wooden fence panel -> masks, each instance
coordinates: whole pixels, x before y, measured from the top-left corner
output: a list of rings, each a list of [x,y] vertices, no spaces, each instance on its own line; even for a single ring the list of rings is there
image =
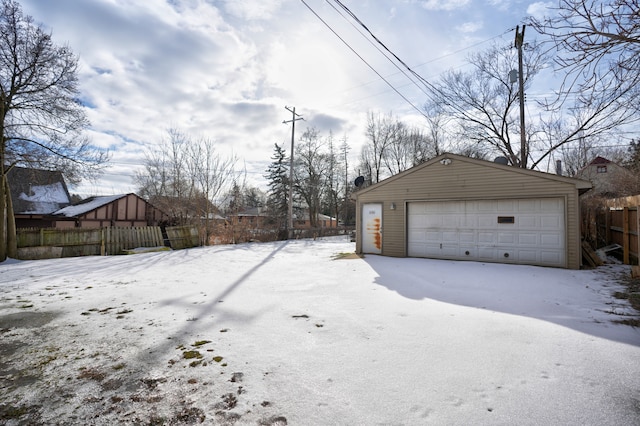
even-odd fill
[[[200,246],[200,238],[198,228],[195,226],[175,226],[173,227],[167,227],[166,231],[169,241],[171,249],[181,249]]]
[[[639,228],[640,216],[638,213],[638,207],[621,207],[623,208],[608,209],[597,216],[597,225],[605,246],[609,246],[618,245],[622,250],[622,261],[626,264],[638,264],[640,256],[640,247]]]
[[[155,247],[164,246],[161,228],[156,226],[150,227],[112,227],[104,228],[105,232],[105,243],[104,254],[110,255],[113,254],[121,254],[123,250],[127,250],[142,247]]]
[[[17,230],[18,249],[33,247],[62,247],[62,257],[94,255],[107,255],[122,254],[124,250],[142,247],[156,247],[165,245],[160,227],[107,227],[105,228],[84,228],[62,229],[49,228],[45,229],[26,228]]]

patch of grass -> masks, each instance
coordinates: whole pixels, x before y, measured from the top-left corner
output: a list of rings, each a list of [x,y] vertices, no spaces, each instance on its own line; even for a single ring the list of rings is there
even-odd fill
[[[333,259],[331,260],[348,259],[357,259],[363,257],[353,252],[342,252],[340,253],[334,254],[331,258]]]
[[[218,362],[216,363],[220,363],[224,358],[221,356],[215,356],[214,358],[213,356],[213,361]]]
[[[622,282],[626,287],[626,291],[619,292],[615,292],[613,296],[619,299],[628,300],[630,304],[634,309],[640,313],[640,278],[625,277]]]
[[[201,359],[203,356],[199,353],[201,352],[194,350],[190,350],[192,351],[185,351],[183,354],[183,358],[186,359]]]
[[[197,347],[205,345],[209,343],[211,343],[211,341],[207,340],[200,340],[202,341],[197,341],[191,346]]]
[[[123,369],[127,366],[126,365],[125,363],[120,363],[113,366],[112,369],[118,371]]]

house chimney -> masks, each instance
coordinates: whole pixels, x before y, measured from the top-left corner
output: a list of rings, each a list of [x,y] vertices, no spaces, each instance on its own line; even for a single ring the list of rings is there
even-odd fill
[[[557,175],[562,176],[562,161],[560,160],[556,160],[556,173]]]

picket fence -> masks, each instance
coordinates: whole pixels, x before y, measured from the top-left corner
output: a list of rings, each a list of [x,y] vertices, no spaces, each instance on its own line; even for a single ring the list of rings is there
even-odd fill
[[[17,241],[19,258],[24,259],[97,255],[116,255],[135,248],[144,248],[168,246],[174,249],[180,249],[199,246],[200,242],[198,228],[194,226],[177,226],[164,228],[165,233],[163,237],[163,229],[158,226],[150,226],[146,227],[118,227],[57,229],[53,228],[40,229],[36,228],[22,228],[17,230]]]

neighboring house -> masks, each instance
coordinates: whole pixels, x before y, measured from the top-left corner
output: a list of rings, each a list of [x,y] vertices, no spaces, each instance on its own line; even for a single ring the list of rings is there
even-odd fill
[[[86,199],[77,204],[65,207],[52,213],[51,217],[55,219],[54,226],[58,228],[71,228],[75,227],[86,228],[95,228],[113,226],[123,227],[134,226],[155,226],[167,219],[165,214],[145,200],[134,193],[109,196],[97,196]]]
[[[640,190],[640,179],[633,173],[627,169],[605,158],[598,156],[587,165],[576,173],[575,177],[581,179],[590,181],[594,185],[590,195],[597,196],[602,196],[608,198],[614,198],[622,196],[636,195]]]
[[[16,224],[18,228],[36,227],[40,228],[53,227],[54,220],[48,215],[71,204],[68,189],[61,172],[18,167],[13,167],[7,174],[11,195]]]
[[[579,195],[591,189],[591,184],[586,181],[450,154],[444,154],[355,193],[357,205],[356,220],[356,252],[399,257],[415,257],[538,265],[579,269],[581,262],[580,208]]]
[[[242,226],[251,229],[263,229],[268,218],[265,208],[259,207],[254,207],[243,210],[236,213],[232,213],[228,215],[229,220],[232,226]]]
[[[338,227],[338,223],[337,219],[323,214],[317,214],[316,219],[316,227],[321,228],[334,228]],[[294,224],[294,228],[311,228],[311,223],[309,214],[306,212],[302,218],[296,218]]]
[[[166,196],[153,196],[148,200],[151,204],[159,209],[167,215],[169,222],[175,225],[179,225],[189,223],[196,221],[203,221],[207,219],[218,221],[225,219],[219,215],[219,210],[209,200],[204,197],[195,198]]]

